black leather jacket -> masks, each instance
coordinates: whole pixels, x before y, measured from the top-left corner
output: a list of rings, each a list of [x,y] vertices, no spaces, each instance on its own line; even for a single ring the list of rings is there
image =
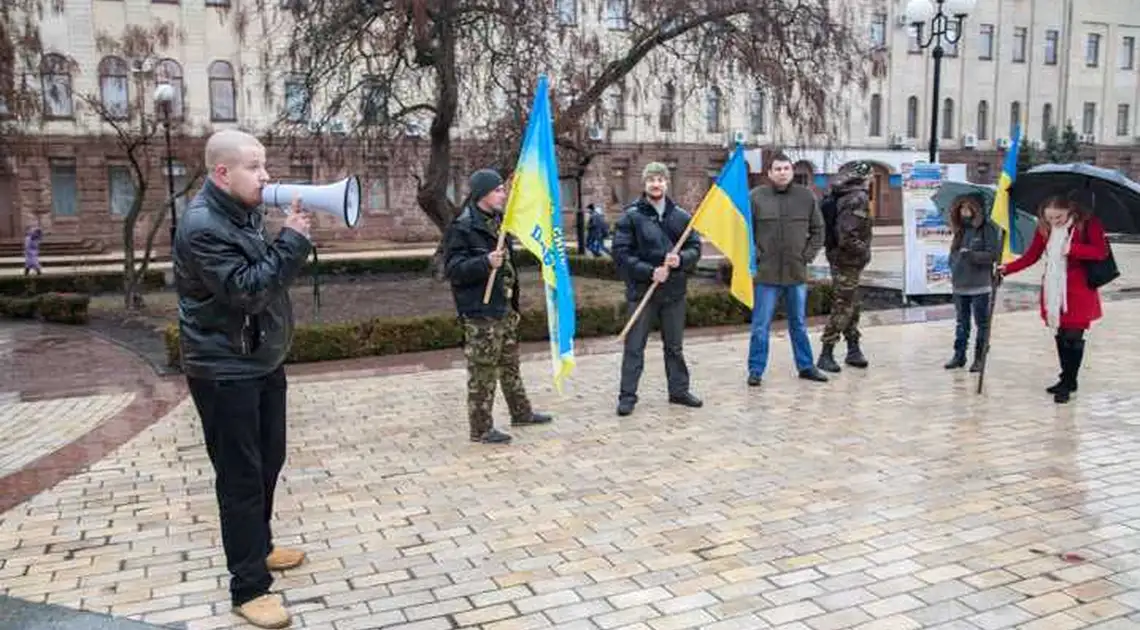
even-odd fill
[[[487,280],[491,272],[490,262],[487,257],[497,246],[498,234],[483,212],[468,204],[448,228],[444,236],[445,275],[449,279],[459,317],[502,319],[507,313],[509,308],[519,311],[518,266],[514,256],[512,237],[505,238],[506,258],[516,271],[512,282],[510,299],[505,295],[504,283],[506,260],[497,274],[488,304],[482,304]]]
[[[174,279],[179,299],[180,342],[183,370],[188,377],[216,380],[254,378],[271,373],[282,365],[291,346],[294,324],[288,288],[298,274],[312,248],[306,236],[286,227],[272,243],[265,240],[262,214],[258,209],[245,206],[208,180],[185,211],[178,225],[173,250]]]
[[[660,217],[651,203],[644,196],[625,208],[615,227],[612,242],[612,256],[627,284],[626,298],[630,301],[639,301],[651,285],[653,270],[664,263],[665,256],[670,252],[691,220],[691,216],[667,197],[664,210]],[[701,256],[701,241],[695,229],[689,234],[679,252],[681,263],[679,268],[671,269],[668,279],[655,290],[655,297],[666,300],[684,299],[687,291],[687,275],[694,270]]]

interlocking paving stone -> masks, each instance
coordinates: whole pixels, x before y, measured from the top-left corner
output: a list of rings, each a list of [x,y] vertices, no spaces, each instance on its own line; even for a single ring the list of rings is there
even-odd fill
[[[290,382],[290,456],[282,477],[274,526],[278,544],[304,547],[310,562],[278,576],[274,588],[283,592],[300,628],[604,628],[946,629],[1140,627],[1140,432],[1134,375],[1140,367],[1140,302],[1108,302],[1105,321],[1092,334],[1080,392],[1069,406],[1055,406],[1041,389],[1056,377],[1051,339],[1034,312],[998,316],[986,393],[977,397],[972,375],[942,370],[953,337],[951,322],[867,328],[863,339],[874,365],[867,371],[848,369],[825,385],[795,380],[787,340],[778,335],[763,388],[748,388],[743,380],[746,336],[690,341],[686,348],[702,410],[667,405],[657,348],[651,348],[638,411],[626,420],[613,416],[618,355],[583,356],[564,399],[550,390],[547,361],[528,362],[523,369],[537,406],[557,413],[554,425],[517,430],[513,446],[490,447],[465,441],[463,371],[443,370],[391,376],[304,375]],[[229,609],[210,469],[192,404],[185,400],[162,419],[86,469],[0,515],[0,595],[194,630],[243,627]],[[0,416],[24,402],[0,400]]]

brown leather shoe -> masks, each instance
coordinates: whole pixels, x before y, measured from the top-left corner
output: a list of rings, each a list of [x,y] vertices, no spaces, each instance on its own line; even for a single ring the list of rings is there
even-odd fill
[[[306,557],[303,551],[295,549],[279,547],[275,547],[266,560],[267,569],[274,571],[282,571],[298,567],[305,561]]]
[[[277,629],[288,628],[291,624],[291,617],[278,596],[265,594],[247,602],[235,609],[235,613],[242,617],[255,626],[260,628]]]

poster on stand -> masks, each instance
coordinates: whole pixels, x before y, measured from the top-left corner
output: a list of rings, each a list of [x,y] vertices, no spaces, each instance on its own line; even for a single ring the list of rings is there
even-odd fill
[[[903,288],[905,296],[940,294],[948,294],[952,292],[949,257],[949,248],[952,235],[951,230],[933,201],[933,196],[948,173],[947,165],[919,163],[903,170],[903,187],[904,277]]]

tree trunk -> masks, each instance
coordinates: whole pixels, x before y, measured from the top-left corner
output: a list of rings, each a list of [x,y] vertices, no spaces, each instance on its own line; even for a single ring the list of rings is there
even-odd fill
[[[456,41],[452,16],[454,9],[454,0],[441,0],[434,32],[438,39],[432,47],[437,84],[436,103],[436,113],[430,128],[430,154],[423,181],[417,192],[417,203],[442,234],[454,217],[457,209],[447,197],[447,190],[451,172],[451,138],[450,134],[458,104],[459,83],[455,57]],[[442,279],[442,238],[432,260],[432,275],[438,279]],[[420,41],[416,46],[430,46],[431,41]]]

